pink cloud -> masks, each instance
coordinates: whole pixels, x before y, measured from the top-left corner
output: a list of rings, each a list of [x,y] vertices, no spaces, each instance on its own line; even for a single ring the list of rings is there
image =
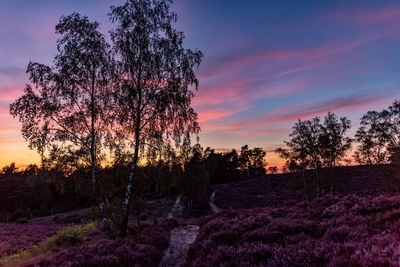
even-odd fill
[[[247,136],[266,135],[273,135],[278,134],[289,133],[290,131],[290,129],[275,129],[257,130],[249,130],[239,129],[235,129],[231,131],[237,133],[243,136]]]
[[[218,119],[232,115],[238,112],[242,111],[247,108],[226,109],[222,108],[215,108],[217,109],[211,108],[207,108],[203,109],[199,109],[197,110],[199,117],[198,121],[201,123]]]
[[[379,97],[375,96],[353,95],[329,100],[310,107],[298,106],[284,107],[278,110],[272,115],[270,115],[260,120],[248,120],[229,125],[225,125],[222,127],[226,130],[242,129],[243,128],[268,125],[286,122],[293,122],[299,119],[304,119],[322,115],[330,111],[333,112],[341,111],[354,112],[363,109],[367,106],[370,106],[372,103],[377,104],[377,102],[382,101],[387,98],[387,94]]]
[[[23,86],[16,86],[14,87],[0,87],[0,100],[7,101],[12,101],[21,96],[23,92],[22,90]]]
[[[255,53],[241,54],[234,56],[227,60],[225,58],[224,60],[218,59],[205,66],[208,69],[200,71],[200,78],[216,77],[227,74],[242,70],[247,67],[261,61],[261,62],[269,60],[280,60],[294,57],[299,53],[294,51],[277,51],[263,51]]]
[[[207,86],[201,87],[199,91],[194,99],[193,103],[194,105],[211,104],[219,104],[227,100],[232,101],[236,101],[240,100],[243,93],[242,91],[250,84],[252,78],[242,78],[244,79],[235,80],[224,82],[218,85]]]

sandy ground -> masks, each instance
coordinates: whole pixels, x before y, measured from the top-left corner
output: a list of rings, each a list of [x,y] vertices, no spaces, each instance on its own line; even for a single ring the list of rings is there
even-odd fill
[[[215,193],[218,191],[216,190],[214,191],[213,191],[210,197],[209,204],[211,208],[214,213],[218,213],[220,212],[220,208],[217,207],[214,202],[215,200]]]
[[[162,267],[170,267],[174,266],[175,267],[182,266],[186,257],[187,252],[196,239],[199,231],[199,226],[193,225],[188,225],[183,227],[177,227],[171,231],[170,244],[168,249],[164,253],[163,258],[159,266]]]

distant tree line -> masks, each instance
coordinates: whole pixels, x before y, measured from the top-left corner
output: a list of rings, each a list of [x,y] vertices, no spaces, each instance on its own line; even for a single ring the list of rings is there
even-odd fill
[[[183,194],[183,201],[191,209],[195,209],[202,205],[198,200],[203,196],[208,185],[226,183],[252,178],[266,176],[265,152],[260,148],[251,149],[245,144],[238,153],[234,148],[231,152],[217,152],[209,147],[205,149],[198,144],[183,146],[178,150],[166,145],[142,155],[137,171],[134,186],[135,197],[133,201],[133,209],[138,217],[143,210],[143,198],[149,197],[166,196],[172,194]],[[0,220],[5,221],[49,215],[74,208],[83,208],[95,204],[96,197],[92,189],[91,166],[87,165],[68,167],[71,162],[63,162],[65,168],[59,169],[60,164],[45,164],[41,167],[30,165],[26,168],[19,170],[14,163],[4,167],[0,172],[0,183],[6,193],[0,194]],[[120,156],[113,164],[99,168],[96,175],[97,179],[96,190],[103,196],[105,205],[103,213],[107,218],[118,219],[119,204],[123,199],[123,195],[130,169],[129,155]],[[66,167],[69,172],[64,172]]]
[[[344,161],[349,163],[351,160],[349,153],[352,147],[352,143],[357,143],[353,156],[353,158],[358,164],[371,166],[375,165],[388,164],[396,165],[399,161],[400,143],[400,101],[395,101],[389,108],[381,111],[368,111],[361,119],[361,125],[355,134],[355,138],[351,138],[346,135],[351,126],[350,120],[345,117],[338,118],[334,113],[328,113],[323,119],[316,117],[309,120],[298,120],[292,128],[292,132],[289,136],[290,140],[285,142],[285,147],[276,150],[280,157],[285,160],[285,167],[291,172],[300,172],[302,176],[303,185],[306,198],[311,185],[315,188],[317,196],[327,193],[333,193],[334,187],[334,171],[337,164]],[[308,171],[312,169],[314,173],[307,179],[306,174],[311,172]],[[329,186],[325,182],[330,179]]]

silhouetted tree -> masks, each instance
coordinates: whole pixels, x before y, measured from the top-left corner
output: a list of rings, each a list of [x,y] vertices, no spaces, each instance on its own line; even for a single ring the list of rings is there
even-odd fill
[[[259,176],[265,175],[265,166],[268,164],[265,162],[265,158],[266,152],[261,149],[263,148],[259,148],[249,149],[248,145],[244,145],[241,149],[239,160],[241,169],[244,173],[246,177],[247,178],[251,178]]]
[[[39,169],[39,167],[35,164],[29,164],[25,169],[23,172],[24,175],[36,175]]]
[[[336,163],[340,160],[345,156],[347,151],[351,148],[352,139],[345,136],[346,132],[350,128],[351,124],[350,120],[345,117],[338,118],[334,113],[329,112],[324,118],[323,124],[320,126],[321,132],[319,138],[320,147],[322,159],[326,166],[330,168],[331,184],[331,193],[333,193],[334,181],[334,168],[336,167]]]
[[[351,147],[352,138],[344,136],[350,127],[350,121],[345,117],[338,118],[335,114],[330,112],[325,116],[322,125],[320,118],[316,117],[310,120],[300,120],[292,127],[293,131],[289,136],[291,137],[290,141],[285,141],[286,148],[280,148],[275,151],[286,160],[286,166],[292,171],[301,169],[303,182],[304,191],[307,192],[307,184],[305,174],[306,168],[314,168],[316,177],[315,182],[317,197],[322,193],[321,182],[321,167],[329,167],[331,171],[331,193],[333,190],[334,169],[338,161],[343,159],[347,152]]]
[[[319,140],[321,131],[320,117],[316,117],[310,120],[300,120],[292,127],[293,131],[289,136],[291,137],[290,141],[284,141],[289,150],[282,149],[277,152],[291,164],[295,164],[302,169],[304,186],[306,190],[306,187],[304,174],[304,170],[308,167],[314,168],[316,177],[315,182],[317,196],[319,196],[321,189],[321,184],[320,169],[322,165],[321,153]]]
[[[386,142],[378,137],[374,132],[372,128],[368,126],[362,125],[357,131],[355,135],[355,139],[359,144],[355,152],[354,157],[356,161],[360,164],[367,164],[371,166],[381,164],[387,163],[389,159],[389,154],[386,148]],[[362,124],[366,121],[362,120]]]
[[[15,162],[10,163],[12,164],[7,165],[2,168],[1,174],[5,175],[9,175],[14,174],[18,172],[18,168],[16,167]]]
[[[178,186],[180,190],[186,197],[188,201],[188,207],[191,209],[193,206],[193,201],[203,194],[206,187],[209,183],[209,173],[208,173],[204,157],[204,152],[202,147],[198,144],[197,144],[190,148],[189,159],[184,163],[183,168],[183,174],[178,181]]]
[[[177,15],[169,10],[170,0],[128,0],[124,5],[117,7],[111,7],[110,17],[118,27],[110,33],[114,51],[118,59],[117,65],[118,75],[117,80],[115,110],[116,123],[121,127],[120,136],[124,136],[132,145],[134,149],[129,177],[123,207],[123,215],[120,235],[125,236],[127,232],[128,217],[133,183],[140,150],[156,140],[171,138],[177,143],[181,143],[181,137],[189,139],[189,133],[198,133],[197,115],[190,105],[194,95],[189,87],[195,85],[197,90],[198,81],[193,70],[201,63],[202,54],[200,51],[194,51],[183,48],[184,34],[171,26],[177,19]]]
[[[36,148],[41,155],[44,163],[55,164],[65,172],[72,173],[79,167],[90,167],[93,190],[96,197],[96,168],[100,166],[102,141],[105,134],[107,109],[108,82],[110,75],[110,59],[109,46],[106,42],[104,37],[98,30],[99,24],[95,22],[90,22],[87,17],[74,13],[71,15],[62,17],[56,27],[56,33],[61,36],[57,41],[57,47],[58,53],[54,59],[54,66],[50,67],[43,64],[30,62],[27,71],[31,85],[26,86],[24,95],[11,104],[10,108],[11,114],[22,122],[22,133],[25,139],[29,141],[30,148]],[[100,196],[99,205],[104,226],[108,233],[113,235],[104,214],[104,201]]]
[[[276,166],[272,166],[268,167],[268,172],[271,174],[276,174],[278,171],[278,167]]]
[[[210,179],[210,183],[213,184],[226,183],[239,180],[241,177],[240,165],[239,160],[239,155],[235,149],[229,152],[221,153],[216,152],[212,149],[208,147],[204,152],[204,158]]]
[[[361,118],[361,125],[356,134],[356,139],[360,144],[355,154],[355,158],[358,162],[370,164],[370,165],[387,163],[389,160],[393,162],[400,149],[400,101],[395,101],[388,109],[384,109],[381,111],[369,111]]]
[[[287,169],[291,172],[301,171],[303,186],[305,199],[308,199],[307,190],[307,182],[305,174],[305,171],[308,167],[310,163],[310,158],[308,154],[307,155],[308,151],[306,147],[306,143],[301,141],[302,140],[300,136],[296,137],[292,137],[291,142],[284,141],[288,148],[280,148],[276,149],[276,153],[282,158],[286,161],[285,164],[286,165],[282,171],[284,173],[286,173]]]

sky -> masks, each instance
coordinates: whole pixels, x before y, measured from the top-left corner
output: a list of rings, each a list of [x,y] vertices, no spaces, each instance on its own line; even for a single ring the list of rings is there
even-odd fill
[[[247,144],[251,147],[263,147],[267,152],[267,160],[270,166],[282,164],[273,151],[287,140],[292,126],[297,120],[326,115],[330,110],[340,116],[346,116],[353,122],[349,136],[354,135],[362,115],[369,110],[377,110],[387,107],[396,99],[400,98],[400,3],[396,1],[342,1],[338,0],[316,1],[255,0],[249,1],[223,0],[176,0],[170,8],[179,15],[176,28],[185,32],[185,47],[202,51],[204,55],[198,74],[200,85],[192,104],[198,113],[201,128],[200,141],[203,147],[210,146],[221,151],[229,150]],[[56,37],[54,27],[62,15],[78,12],[101,23],[101,30],[106,36],[113,27],[107,16],[110,5],[121,5],[123,0],[2,0],[0,4],[0,83],[0,167],[13,162],[20,166],[39,162],[36,152],[29,149],[20,132],[21,124],[9,114],[9,104],[21,95],[28,78],[25,72],[27,64],[32,61],[51,65],[56,52]]]

